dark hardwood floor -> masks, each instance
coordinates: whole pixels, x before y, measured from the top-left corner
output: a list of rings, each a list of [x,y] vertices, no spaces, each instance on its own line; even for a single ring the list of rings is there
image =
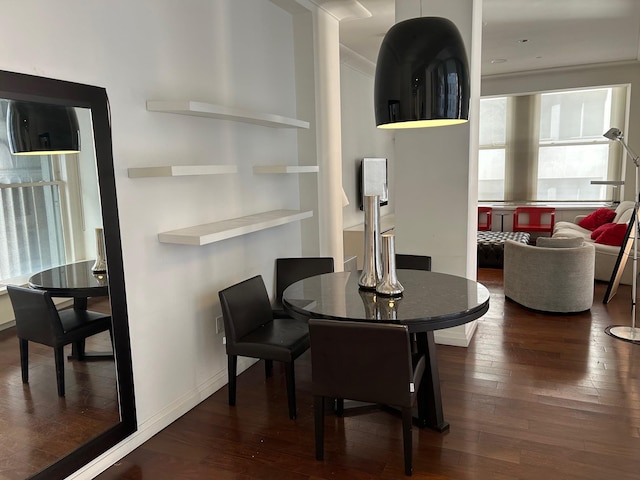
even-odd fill
[[[119,414],[114,361],[108,360],[82,362],[71,360],[65,362],[65,377],[66,397],[60,398],[57,393],[55,366],[52,348],[29,342],[29,385],[22,384],[18,342],[14,327],[0,332],[0,480],[21,480],[36,473],[119,421]],[[112,349],[108,331],[87,339],[86,351],[104,351]],[[109,312],[107,300],[92,303],[90,309]],[[64,349],[67,355],[71,353],[71,345]]]
[[[491,309],[480,321],[470,348],[437,345],[445,417],[450,423],[450,431],[441,433],[414,428],[414,479],[424,479],[637,480],[640,476],[640,346],[611,338],[603,332],[608,324],[630,324],[630,287],[622,286],[610,304],[601,304],[606,285],[598,282],[592,311],[573,315],[551,315],[532,312],[504,299],[501,270],[482,269],[478,279],[491,290]],[[341,418],[327,416],[324,463],[314,460],[313,410],[310,392],[310,358],[308,352],[296,363],[298,418],[294,422],[288,419],[283,369],[274,366],[274,376],[266,381],[261,362],[239,376],[237,407],[228,407],[226,386],[96,478],[101,479],[258,479],[291,480],[403,478],[401,419],[385,411]]]

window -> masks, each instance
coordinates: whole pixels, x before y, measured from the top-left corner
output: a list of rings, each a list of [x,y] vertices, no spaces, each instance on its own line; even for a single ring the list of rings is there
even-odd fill
[[[0,282],[13,278],[22,276],[66,262],[61,205],[61,189],[65,189],[65,184],[57,178],[57,164],[51,156],[39,156],[17,157],[11,155],[7,141],[5,119],[6,101],[0,104],[0,201],[0,278]]]
[[[57,265],[95,258],[95,228],[102,226],[102,220],[95,154],[93,146],[91,111],[86,108],[76,108],[80,129],[82,151],[76,154],[29,156],[18,157],[11,155],[6,134],[6,120],[7,101],[0,99],[0,283],[22,283],[34,273]]]
[[[504,193],[506,145],[507,97],[496,98],[483,99],[480,104],[480,127],[479,171],[478,175],[479,183],[479,199],[504,200]]]
[[[620,179],[621,159],[613,153],[609,141],[602,135],[611,125],[623,125],[626,87],[604,87],[570,91],[552,92],[512,97],[485,98],[480,101],[480,137],[478,195],[480,201],[551,202],[576,202],[611,201],[614,195],[613,187],[590,185],[592,180]]]
[[[602,134],[611,126],[612,95],[613,88],[542,94],[540,100],[540,127],[538,151],[537,200],[554,200],[575,201],[606,200],[601,196],[605,191],[598,186],[589,185],[591,180],[607,180],[609,160],[609,142]]]

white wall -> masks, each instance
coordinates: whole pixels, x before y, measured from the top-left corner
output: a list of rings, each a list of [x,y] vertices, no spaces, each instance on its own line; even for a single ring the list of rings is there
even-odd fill
[[[106,87],[110,102],[116,182],[120,214],[139,431],[86,471],[96,473],[141,443],[226,382],[226,357],[221,335],[215,335],[215,317],[220,314],[217,292],[224,287],[260,273],[272,293],[274,258],[301,255],[300,224],[291,224],[201,247],[159,244],[158,232],[280,208],[298,208],[300,201],[297,175],[252,175],[253,164],[297,163],[297,132],[224,121],[150,112],[145,109],[146,99],[193,99],[296,117],[293,28],[291,14],[265,0],[191,0],[187,3],[168,0],[118,0],[85,2],[58,0],[54,10],[46,0],[3,3],[3,17],[9,19],[0,32],[0,65],[3,69]],[[127,168],[140,165],[197,164],[237,164],[238,175],[173,178],[127,178]]]
[[[358,178],[357,174],[360,161],[365,157],[387,158],[390,190],[389,195],[389,205],[381,207],[381,215],[392,214],[395,206],[394,145],[394,136],[392,131],[376,129],[375,122],[373,97],[374,75],[374,66],[365,64],[366,60],[356,58],[354,53],[341,48],[340,85],[341,89],[342,145],[342,184],[350,204],[343,208],[343,223],[345,228],[360,224],[364,221],[363,213],[359,208],[359,202],[357,194]]]
[[[458,27],[469,58],[471,96],[469,122],[455,126],[400,130],[396,131],[395,152],[396,163],[395,174],[397,188],[395,213],[397,250],[410,254],[431,255],[433,271],[452,274],[472,279],[476,278],[476,246],[475,233],[477,221],[477,153],[478,105],[480,93],[481,0],[433,0],[417,2],[408,0],[396,0],[396,22],[423,15],[448,18]],[[437,342],[467,347],[472,337],[476,323],[471,322],[462,326],[436,332],[435,337]]]

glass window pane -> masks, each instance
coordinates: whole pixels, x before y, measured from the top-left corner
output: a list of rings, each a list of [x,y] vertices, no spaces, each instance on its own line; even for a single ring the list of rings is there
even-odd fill
[[[478,200],[491,201],[504,200],[505,166],[505,149],[482,149],[479,153],[478,190]]]
[[[501,97],[497,98],[480,99],[479,142],[481,146],[500,145],[505,145],[506,141],[507,97]]]
[[[3,114],[6,110],[6,102],[0,104],[0,246],[0,281],[23,276],[64,263],[66,258],[62,225],[59,185],[19,185],[55,181],[51,157],[46,155],[17,157],[10,154],[6,131],[6,124]]]
[[[590,180],[601,180],[607,178],[608,157],[609,149],[607,144],[596,144],[594,145],[559,146],[541,146],[539,150],[538,165],[537,200],[559,200],[570,201],[593,200],[608,200],[604,196],[607,190],[590,184]]]
[[[566,92],[545,93],[541,95],[540,116],[540,143],[592,139],[603,140],[602,134],[609,128],[611,115],[612,88],[597,89]]]

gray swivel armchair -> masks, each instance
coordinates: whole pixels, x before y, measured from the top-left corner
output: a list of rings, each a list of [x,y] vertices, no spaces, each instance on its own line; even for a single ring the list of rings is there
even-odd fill
[[[504,241],[504,293],[506,297],[528,308],[545,312],[563,313],[578,312],[589,310],[593,304],[594,282],[595,249],[593,245],[584,242],[580,239],[568,238],[546,238],[540,237],[537,244],[546,246],[532,246],[509,240]]]

